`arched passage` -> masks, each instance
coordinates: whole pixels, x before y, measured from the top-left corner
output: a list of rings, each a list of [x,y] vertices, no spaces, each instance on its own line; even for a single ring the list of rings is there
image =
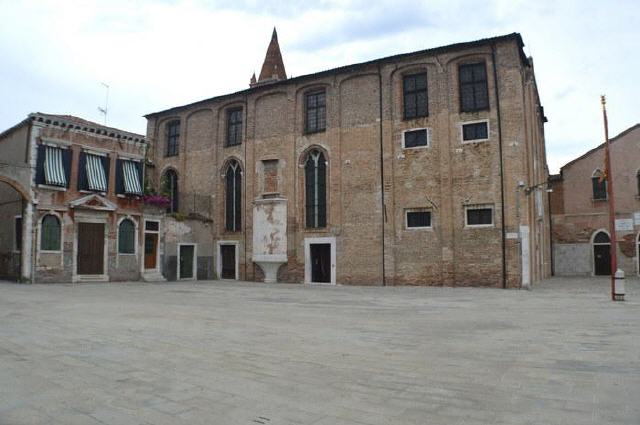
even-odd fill
[[[30,240],[29,235],[31,234],[30,217],[25,219],[25,208],[28,204],[29,195],[15,180],[0,175],[0,279],[18,281],[28,277],[28,262],[30,250]]]

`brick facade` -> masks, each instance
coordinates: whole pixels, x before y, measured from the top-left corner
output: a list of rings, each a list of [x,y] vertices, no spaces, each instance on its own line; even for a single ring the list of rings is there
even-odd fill
[[[253,203],[275,187],[287,204],[287,262],[279,269],[279,281],[304,282],[305,266],[310,268],[304,240],[335,240],[336,282],[345,284],[396,285],[469,285],[518,287],[548,277],[550,269],[548,202],[542,187],[524,192],[523,187],[535,186],[547,179],[542,113],[531,60],[524,56],[520,35],[511,35],[406,54],[299,77],[255,85],[250,89],[148,115],[147,137],[155,167],[151,179],[159,186],[162,174],[170,167],[178,172],[180,192],[209,195],[211,226],[196,235],[202,260],[216,265],[218,241],[230,241],[239,245],[239,278],[260,281],[263,271],[252,261]],[[327,227],[312,229],[305,227],[304,165],[307,153],[314,148],[324,153],[327,162],[326,181]],[[477,112],[460,112],[458,65],[481,62],[486,64],[490,108]],[[225,169],[232,158],[242,166],[242,231],[225,231]],[[426,71],[428,84],[428,116],[409,120],[403,119],[403,76]],[[326,131],[311,133],[305,131],[305,94],[317,89],[326,90]],[[227,110],[238,107],[243,109],[243,142],[238,146],[225,147]],[[465,209],[476,204],[493,208],[493,226],[472,228],[465,225]],[[489,140],[475,143],[462,143],[461,124],[485,120],[489,123]],[[428,209],[433,220],[430,228],[406,229],[405,216],[406,209]],[[430,137],[428,148],[403,149],[403,132],[427,127]],[[178,119],[181,123],[179,155],[166,157],[166,123]],[[219,277],[220,270],[215,270],[211,277]],[[169,256],[176,248],[166,247]],[[187,208],[188,221],[194,219]]]
[[[608,200],[594,199],[592,177],[597,170],[604,171],[604,144],[599,146],[567,164],[561,168],[561,173],[551,178],[553,190],[551,198],[552,230],[554,253],[554,272],[558,275],[596,275],[594,255],[593,238],[600,230],[609,235]],[[619,225],[631,225],[631,227],[616,232],[618,242],[617,251],[618,267],[628,275],[636,275],[638,271],[638,236],[640,232],[640,189],[638,178],[640,167],[640,123],[612,138],[610,147],[613,176],[616,215]]]

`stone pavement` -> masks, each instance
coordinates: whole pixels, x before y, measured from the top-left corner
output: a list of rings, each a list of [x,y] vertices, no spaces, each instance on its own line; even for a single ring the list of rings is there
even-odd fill
[[[640,424],[640,282],[627,280],[628,302],[609,302],[607,279],[553,279],[526,291],[472,288],[358,287],[316,287],[299,285],[205,282],[199,283],[35,285],[0,284],[0,424],[267,424],[271,425],[298,424],[333,425],[356,424]]]

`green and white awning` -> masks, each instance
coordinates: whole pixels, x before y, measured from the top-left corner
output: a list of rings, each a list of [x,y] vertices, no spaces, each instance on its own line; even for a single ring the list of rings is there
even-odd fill
[[[45,155],[44,168],[45,183],[48,185],[61,186],[66,187],[66,178],[62,156],[62,149],[56,147],[46,146],[46,151]]]
[[[94,191],[107,192],[107,185],[106,176],[101,157],[96,155],[88,154],[86,156],[86,169],[87,181],[89,189]]]
[[[140,195],[142,194],[141,184],[137,166],[135,162],[126,160],[122,162],[123,166],[124,185],[125,193],[129,194]]]

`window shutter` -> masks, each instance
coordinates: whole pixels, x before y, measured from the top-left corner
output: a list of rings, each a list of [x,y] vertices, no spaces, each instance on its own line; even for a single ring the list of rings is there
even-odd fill
[[[306,215],[305,220],[306,227],[314,227],[314,218],[315,214],[314,195],[315,180],[314,167],[314,162],[310,154],[305,165],[305,211]]]
[[[36,184],[45,184],[44,168],[44,164],[46,156],[46,145],[39,144],[37,150],[36,176]]]
[[[142,191],[143,196],[145,192],[145,191],[143,175],[143,166],[142,161],[135,163],[136,168],[138,177]]]
[[[105,174],[106,183],[105,188],[105,192],[109,192],[109,187],[110,167],[110,157],[108,156],[102,156],[101,159],[102,164]]]
[[[125,193],[124,184],[124,161],[121,159],[117,159],[116,162],[116,194],[123,194]]]
[[[235,230],[240,231],[242,227],[241,225],[242,209],[242,203],[241,199],[242,191],[241,181],[242,179],[241,174],[239,166],[235,171]]]
[[[78,175],[77,184],[78,190],[87,190],[88,186],[86,170],[86,152],[81,152],[79,157],[78,170]]]
[[[69,148],[70,149],[66,149],[62,150],[62,158],[64,171],[66,179],[66,188],[70,187],[71,172],[71,168],[73,151]]]
[[[318,195],[317,193],[318,201],[318,218],[317,227],[326,227],[326,163],[324,155],[320,154],[318,160]]]

